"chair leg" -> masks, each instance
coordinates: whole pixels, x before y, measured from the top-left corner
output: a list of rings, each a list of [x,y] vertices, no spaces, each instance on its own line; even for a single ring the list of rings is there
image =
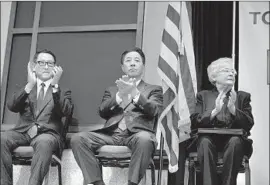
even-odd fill
[[[246,185],[251,185],[251,171],[249,165],[249,163],[246,163],[245,166],[245,181]]]
[[[51,166],[50,164],[49,169],[47,173],[44,178],[43,183],[43,185],[49,185],[49,175],[51,170]]]
[[[153,160],[150,164],[151,168],[151,175],[152,185],[155,185],[155,166]]]
[[[196,175],[194,172],[194,165],[195,165],[193,161],[191,160],[189,160],[189,166],[188,164],[189,172],[189,176],[188,185],[195,185],[195,181],[196,179],[195,175]]]
[[[14,184],[13,175],[13,165],[12,163],[12,168],[11,173],[12,171],[11,176],[12,184]]]
[[[58,175],[59,185],[62,185],[62,175],[61,168],[61,164],[56,165],[58,166]]]
[[[189,162],[187,159],[185,162],[184,176],[184,185],[188,185],[189,181],[188,183],[189,179],[189,168],[188,170],[189,166]]]
[[[101,163],[99,163],[99,165],[101,172],[101,176],[103,180],[103,168]]]

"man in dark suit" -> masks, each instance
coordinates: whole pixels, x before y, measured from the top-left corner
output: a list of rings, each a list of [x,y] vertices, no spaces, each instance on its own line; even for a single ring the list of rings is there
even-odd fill
[[[19,113],[20,119],[13,130],[6,131],[1,134],[1,185],[12,185],[12,151],[19,146],[31,145],[34,150],[31,167],[31,173],[28,185],[41,185],[46,174],[48,172],[53,153],[57,154],[61,153],[62,145],[62,139],[61,134],[63,130],[63,124],[61,120],[62,116],[69,116],[72,112],[71,91],[60,88],[58,84],[63,71],[61,67],[55,65],[56,61],[56,56],[51,51],[45,50],[36,53],[33,60],[28,63],[28,84],[20,90],[14,94],[7,104],[8,108],[13,112]]]
[[[254,124],[253,116],[251,111],[250,98],[250,94],[243,91],[234,92],[233,88],[235,81],[236,72],[231,58],[220,58],[210,64],[207,70],[210,82],[216,87],[212,90],[203,90],[197,94],[196,112],[191,115],[192,126],[192,130],[198,128],[229,128],[244,129],[249,135],[251,129]],[[241,165],[244,154],[249,154],[246,152],[251,152],[252,147],[250,142],[245,137],[226,135],[209,135],[205,136],[199,136],[197,146],[198,158],[200,165],[200,169],[202,169],[202,185],[236,185],[237,175],[238,174],[237,170]],[[216,168],[217,152],[223,152],[223,159],[224,165],[221,177],[221,183],[218,182]]]
[[[145,60],[145,56],[141,49],[137,48],[123,52],[121,59],[121,66],[123,71],[126,75],[116,81],[116,86],[109,87],[105,92],[99,109],[99,113],[102,118],[106,119],[106,122],[103,128],[95,131],[79,133],[71,138],[71,145],[74,156],[83,173],[84,179],[87,184],[104,185],[100,168],[97,160],[94,154],[97,149],[104,145],[121,145],[128,146],[132,152],[131,161],[129,166],[128,181],[129,185],[138,184],[145,173],[157,144],[155,133],[157,119],[162,107],[162,90],[160,86],[152,85],[148,84],[141,79],[144,71]]]

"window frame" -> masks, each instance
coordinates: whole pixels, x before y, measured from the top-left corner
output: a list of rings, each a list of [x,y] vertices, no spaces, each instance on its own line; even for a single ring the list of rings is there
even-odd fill
[[[4,124],[3,121],[5,110],[6,100],[6,96],[8,85],[8,78],[10,67],[10,62],[12,50],[12,43],[14,36],[19,35],[28,34],[32,34],[31,38],[30,58],[36,53],[37,45],[38,34],[43,33],[70,33],[91,32],[95,32],[126,31],[136,31],[136,47],[142,48],[143,32],[144,17],[145,7],[145,2],[138,2],[137,19],[137,23],[131,24],[116,24],[96,25],[74,26],[45,27],[39,27],[40,17],[41,11],[42,1],[36,1],[35,7],[33,25],[31,28],[15,28],[15,23],[17,4],[19,2],[12,2],[11,7],[10,17],[8,31],[6,47],[4,62],[2,79],[1,98],[1,124]]]

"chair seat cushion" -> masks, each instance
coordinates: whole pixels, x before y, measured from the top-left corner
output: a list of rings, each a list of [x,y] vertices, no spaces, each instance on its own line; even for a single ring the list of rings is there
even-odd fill
[[[244,171],[245,167],[245,163],[249,163],[249,157],[245,155],[243,156],[242,165],[240,167],[239,171]],[[198,155],[197,152],[192,152],[190,153],[189,154],[189,158],[193,159],[194,161],[194,162],[198,163],[198,158],[197,160]],[[223,165],[223,160],[222,153],[219,152],[218,154],[218,158],[217,165],[219,166]]]
[[[19,164],[24,165],[25,162],[30,161],[30,163],[34,153],[34,150],[32,146],[20,146],[13,150],[13,163],[15,164]],[[52,157],[52,166],[53,166],[60,164],[61,166],[61,159],[57,157],[57,156],[53,154]]]
[[[13,151],[13,155],[16,157],[32,157],[34,152],[33,148],[30,146],[20,146],[18,147]]]
[[[105,145],[103,146],[97,150],[97,155],[98,157],[115,158],[126,158],[131,157],[131,150],[126,146],[121,146],[109,145]]]

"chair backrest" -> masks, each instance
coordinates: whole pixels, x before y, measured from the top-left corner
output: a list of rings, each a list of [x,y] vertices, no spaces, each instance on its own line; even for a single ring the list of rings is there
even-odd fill
[[[63,124],[63,128],[61,134],[61,135],[66,146],[66,137],[66,136],[68,132],[69,125],[71,125],[73,120],[73,113],[74,105],[72,108],[71,114],[69,116],[61,118],[63,119],[62,121],[64,125]],[[67,147],[65,146],[64,146],[65,149]]]

